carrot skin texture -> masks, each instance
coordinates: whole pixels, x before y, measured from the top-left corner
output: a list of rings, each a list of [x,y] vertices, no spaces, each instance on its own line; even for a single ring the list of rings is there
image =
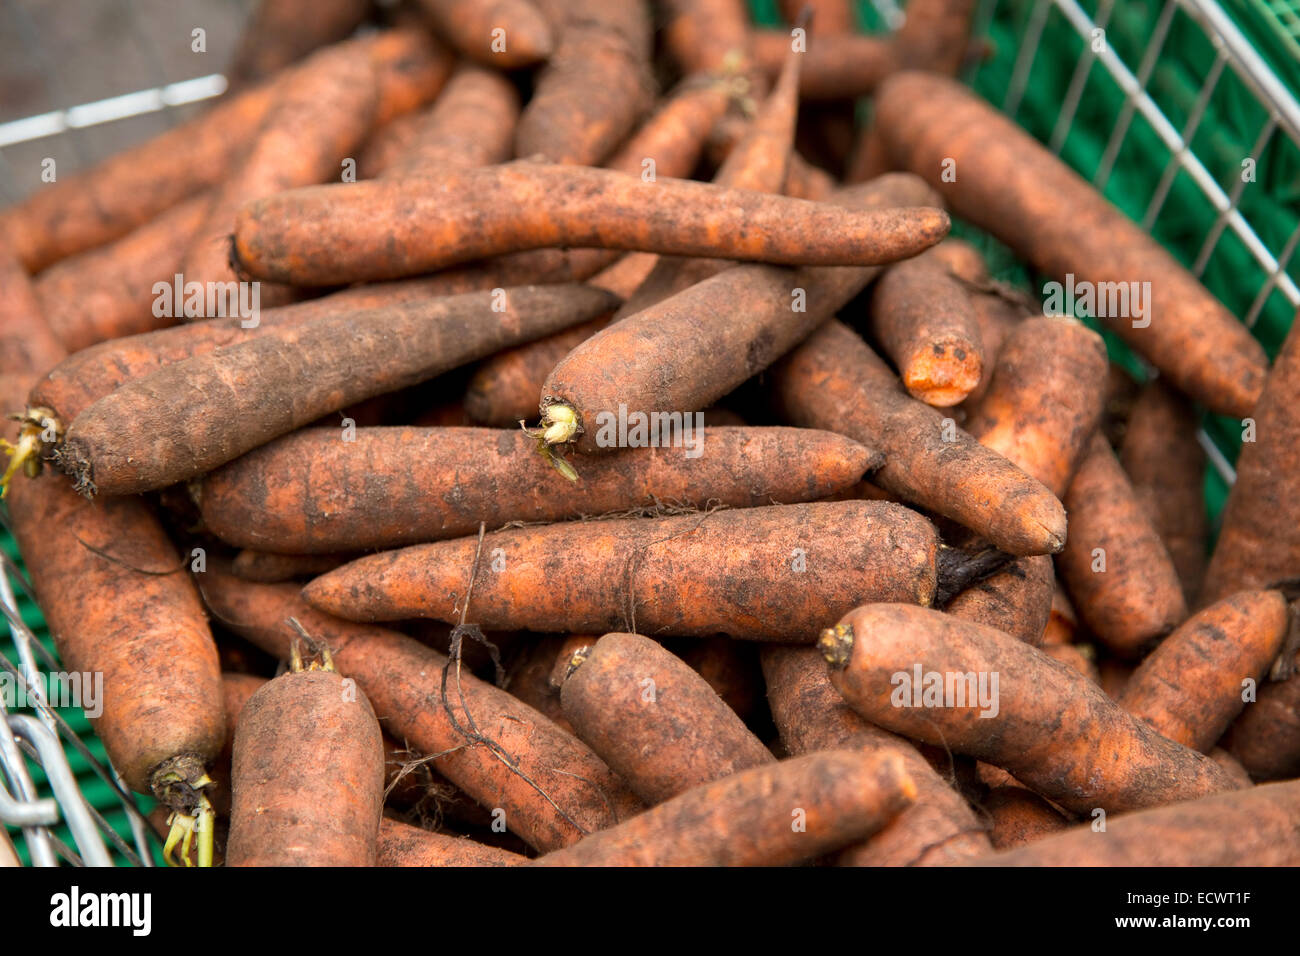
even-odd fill
[[[273,552],[303,555],[401,546],[474,534],[481,522],[494,529],[512,521],[545,522],[653,506],[657,500],[702,507],[711,503],[744,507],[818,499],[850,487],[881,459],[853,441],[831,433],[779,428],[705,428],[698,434],[708,454],[691,460],[676,448],[631,449],[584,464],[573,487],[536,453],[536,440],[516,429],[377,427],[356,429],[355,440],[344,444],[332,429],[305,429],[247,454],[203,478],[196,493],[207,529],[231,544]]]
[[[663,5],[662,43],[685,75],[720,72],[729,67],[742,69],[749,63],[751,42],[747,10],[743,0],[669,0]],[[781,69],[778,63],[774,73]]]
[[[1014,556],[1059,552],[1067,536],[1064,506],[1048,488],[964,432],[938,410],[910,398],[890,370],[853,331],[837,320],[830,320],[772,369],[772,379],[780,418],[799,426],[834,430],[883,451],[887,461],[872,477],[873,482],[899,497],[956,520]]]
[[[929,179],[955,214],[992,232],[1038,270],[1060,280],[1072,273],[1078,282],[1151,282],[1145,327],[1128,316],[1100,316],[1105,322],[1183,392],[1218,413],[1241,417],[1250,415],[1263,387],[1268,362],[1262,347],[1236,319],[1150,236],[1017,125],[956,82],[939,76],[910,72],[890,77],[877,95],[877,122],[894,162]],[[955,183],[942,183],[944,159],[954,159],[960,172]]]
[[[255,585],[221,574],[210,566],[200,583],[210,610],[225,625],[268,652],[286,659],[294,632],[285,622],[295,616],[313,637],[330,645],[336,665],[365,691],[386,729],[422,754],[443,754],[432,763],[439,772],[485,808],[503,808],[507,827],[542,852],[576,842],[584,833],[484,745],[465,746],[468,740],[449,720],[440,689],[445,656],[398,632],[348,623],[318,612],[303,602],[297,585]],[[462,672],[458,693],[454,673],[448,675],[448,691],[457,724],[467,727],[465,706],[481,731],[495,740],[580,828],[591,831],[604,829],[641,810],[642,804],[585,744],[506,692]]]
[[[1105,834],[1094,833],[1091,826],[1082,826],[1043,839],[1027,847],[970,861],[974,866],[1300,866],[1300,843],[1294,821],[1300,817],[1300,780],[1258,786],[1124,815],[1108,822]]]
[[[905,771],[902,758],[893,751],[868,756],[850,751],[826,751],[754,768],[687,791],[622,824],[590,836],[571,847],[545,855],[533,863],[542,866],[772,866],[794,864],[869,837],[911,804],[916,787]],[[791,823],[795,809],[804,810],[806,831],[794,832]]]
[[[1143,661],[1125,685],[1117,701],[1131,713],[1148,721],[1160,733],[1190,748],[1208,753],[1244,706],[1241,684],[1248,679],[1260,682],[1280,650],[1290,620],[1285,599],[1279,591],[1240,592],[1206,608],[1184,622]]]
[[[526,857],[503,849],[476,842],[470,838],[432,832],[385,817],[380,821],[376,865],[384,867],[492,867],[525,865],[528,861]]]
[[[867,719],[912,738],[949,747],[1006,769],[1025,785],[1071,811],[1087,816],[1098,806],[1114,813],[1196,797],[1230,788],[1232,782],[1215,762],[1162,736],[1121,709],[1095,685],[1031,647],[990,628],[913,606],[877,604],[857,609],[840,622],[852,631],[851,648],[833,647],[842,665],[832,666],[831,679],[852,707]],[[914,708],[909,694],[900,707],[891,699],[901,691],[890,676],[901,671],[910,674],[917,665],[925,672],[955,673],[1000,674],[996,714],[981,718],[982,706]],[[825,653],[830,637],[828,631],[820,644]]]
[[[820,626],[866,600],[887,599],[928,604],[935,591],[937,533],[925,518],[891,503],[844,501],[713,512],[662,518],[575,522],[489,533],[482,542],[484,557],[499,548],[504,570],[478,576],[474,589],[474,613],[480,625],[490,630],[528,630],[585,634],[637,629],[658,635],[711,636],[716,633],[754,640],[813,641]],[[366,556],[312,581],[303,591],[307,600],[322,611],[351,619],[375,621],[422,617],[448,621],[458,620],[457,596],[465,593],[478,539],[464,538]]]
[[[1203,494],[1206,456],[1196,437],[1197,419],[1188,402],[1157,379],[1143,388],[1129,415],[1118,456],[1146,513],[1150,517],[1176,566],[1189,605],[1196,597],[1208,563],[1208,523]]]
[[[588,744],[651,807],[690,789],[775,760],[770,752],[700,675],[658,643],[641,635],[609,633],[593,644],[584,659],[571,670],[560,689],[563,711],[579,738]]]
[[[333,671],[303,671],[283,674],[256,691],[243,707],[235,734],[232,761],[233,798],[226,861],[228,866],[375,866],[385,778],[384,751],[380,727],[367,697]]]
[[[872,280],[878,270],[868,267],[854,269],[815,267],[793,270],[748,264],[719,273],[609,327],[581,344],[551,371],[541,393],[540,409],[559,403],[574,409],[580,429],[573,442],[580,453],[593,454],[604,450],[602,420],[618,421],[620,407],[646,411],[691,411],[706,407],[769,365],[809,335]],[[857,211],[888,204],[924,203],[931,193],[913,176],[885,177],[837,196],[837,200]],[[907,216],[925,209],[894,209],[881,214]],[[926,245],[938,240],[946,227],[928,234]]]
[[[346,314],[255,337],[239,345],[177,362],[141,379],[130,381],[76,416],[59,450],[60,460],[86,493],[125,494],[156,489],[202,474],[270,440],[362,399],[406,387],[499,349],[580,322],[609,308],[614,300],[606,293],[584,286],[540,286],[504,290],[505,311],[497,311],[495,293],[470,293],[387,310]]]
[[[1055,574],[1051,558],[1043,555],[1022,558],[1009,565],[1006,569],[966,589],[950,601],[944,609],[949,614],[997,629],[1035,647],[1041,646],[1050,617],[1055,589]]]
[[[914,782],[917,793],[915,802],[869,840],[846,849],[838,856],[839,865],[872,866],[906,865],[910,866],[945,865],[989,852],[990,844],[980,824],[960,795],[941,778],[907,740],[867,722],[851,709],[830,682],[824,661],[814,647],[763,646],[761,656],[771,712],[787,751],[796,756],[824,750],[852,749],[871,754],[893,749],[902,755],[906,772]]]
[[[245,205],[236,218],[233,256],[238,271],[257,279],[299,285],[329,285],[415,275],[474,259],[553,246],[585,246],[697,256],[714,256],[795,265],[875,265],[912,255],[944,237],[949,217],[937,209],[850,211],[837,206],[726,189],[708,184],[662,177],[646,184],[615,171],[521,161],[488,168],[450,171],[436,182],[422,177],[297,188]]]
[[[334,569],[351,559],[352,555],[332,554],[311,554],[305,555],[272,553],[243,549],[231,561],[231,573],[245,580],[262,583],[278,583],[300,578],[310,578]]]
[[[458,51],[483,65],[502,70],[509,70],[527,66],[544,60],[552,54],[554,43],[550,26],[539,10],[528,0],[492,0],[488,3],[477,0],[420,0],[420,5],[437,33]],[[496,31],[503,31],[504,44],[498,47],[494,42]]]
[[[90,505],[54,474],[15,483],[9,494],[10,512],[28,515],[15,523],[17,541],[60,656],[72,672],[103,673],[103,715],[92,722],[113,764],[133,791],[150,794],[154,773],[171,758],[192,757],[205,764],[218,754],[225,738],[220,662],[198,594],[154,515],[141,499],[127,498]],[[118,564],[91,551],[88,544],[129,565]]]
[[[35,287],[14,252],[8,239],[0,231],[0,374],[19,376],[23,382],[44,373],[65,357],[66,350],[46,319]],[[6,407],[4,413],[16,411],[18,407]],[[10,399],[8,387],[3,397]]]
[[[1079,615],[1090,630],[1115,653],[1130,657],[1138,656],[1186,618],[1187,608],[1178,574],[1167,551],[1104,436],[1097,432],[1064,500],[1071,519],[1069,539],[1056,562]]]
[[[1000,851],[1026,845],[1049,835],[1069,828],[1070,823],[1043,798],[1022,786],[1009,786],[992,788],[981,803],[981,808],[991,821],[990,838],[993,848]]]
[[[1266,683],[1259,688],[1256,700],[1245,707],[1223,738],[1223,747],[1257,780],[1286,779],[1300,775],[1300,653],[1292,660],[1293,674],[1286,680]]]
[[[1276,358],[1258,406],[1241,414],[1255,419],[1255,441],[1244,442],[1237,464],[1237,476],[1224,507],[1221,527],[1198,602],[1203,605],[1242,589],[1268,588],[1295,577],[1300,566],[1300,511],[1292,490],[1300,471],[1300,322],[1295,322]]]

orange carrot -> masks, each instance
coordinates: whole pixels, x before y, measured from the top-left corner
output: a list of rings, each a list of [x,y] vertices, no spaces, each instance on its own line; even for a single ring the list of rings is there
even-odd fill
[[[456,50],[482,64],[504,70],[528,66],[547,59],[553,53],[554,43],[551,28],[546,19],[530,0],[420,0],[420,4],[434,29]]]
[[[386,867],[448,867],[515,866],[527,863],[527,859],[521,855],[467,838],[432,832],[385,817],[380,821],[376,865]]]
[[[235,55],[225,72],[231,87],[235,88],[266,79],[315,50],[346,38],[364,21],[370,6],[365,0],[261,0],[245,24]]]

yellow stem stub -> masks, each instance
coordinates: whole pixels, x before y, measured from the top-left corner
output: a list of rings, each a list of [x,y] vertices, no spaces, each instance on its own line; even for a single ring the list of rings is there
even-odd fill
[[[6,495],[12,478],[21,470],[29,477],[34,478],[40,474],[43,453],[46,447],[58,441],[63,431],[50,408],[36,407],[8,417],[20,423],[19,439],[14,443],[0,437],[0,445],[8,457],[8,463],[0,479],[0,499]]]

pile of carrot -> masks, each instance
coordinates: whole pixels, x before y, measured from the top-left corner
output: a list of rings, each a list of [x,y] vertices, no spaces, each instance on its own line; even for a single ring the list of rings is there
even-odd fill
[[[171,865],[423,866],[1300,864],[1300,328],[1271,362],[1242,324],[1154,240],[1034,139],[950,77],[974,54],[969,0],[913,0],[893,35],[862,35],[842,0],[779,3],[786,27],[756,27],[739,0],[422,0],[409,6],[262,0],[231,62],[231,91],[182,127],[37,192],[0,214],[0,395],[5,407],[5,515],[65,666],[106,675],[96,731],[125,787],[159,800],[159,845]],[[978,243],[948,236],[955,222],[981,227],[1051,281],[1151,283],[1146,317],[1060,314],[1043,292],[1002,283]],[[1241,418],[1246,439],[1215,541],[1205,505],[1204,413]],[[1134,380],[1099,331],[1113,330],[1153,371]]]

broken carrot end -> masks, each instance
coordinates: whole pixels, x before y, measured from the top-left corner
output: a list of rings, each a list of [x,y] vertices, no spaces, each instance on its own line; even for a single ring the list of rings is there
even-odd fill
[[[833,668],[842,669],[848,665],[853,645],[854,637],[852,625],[844,623],[840,623],[831,628],[824,629],[819,636],[817,643],[817,647],[827,661]]]

